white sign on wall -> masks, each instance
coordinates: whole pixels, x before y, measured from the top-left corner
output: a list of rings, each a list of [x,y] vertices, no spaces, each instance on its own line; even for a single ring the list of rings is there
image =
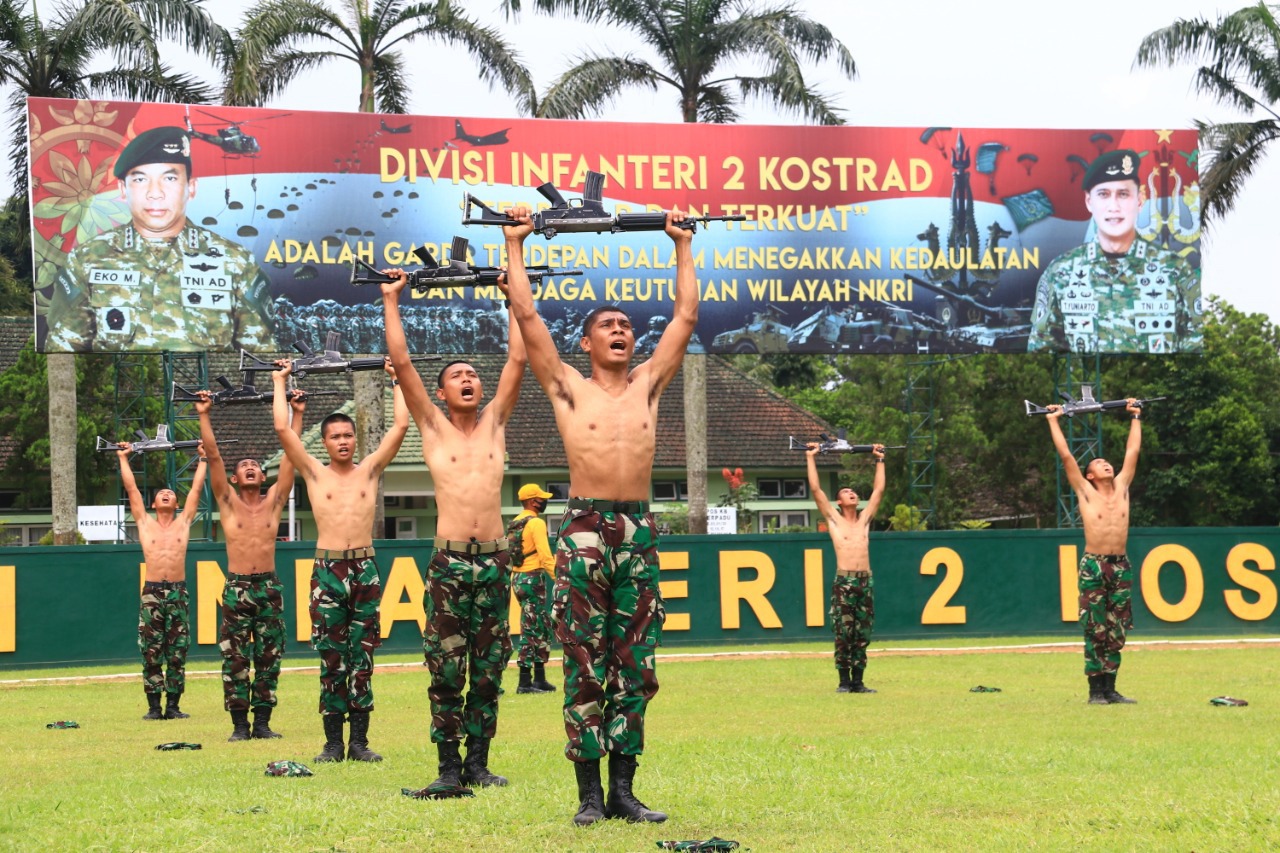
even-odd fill
[[[707,534],[736,534],[738,530],[737,523],[737,507],[712,506],[707,508]]]
[[[116,541],[119,536],[119,530],[124,521],[124,505],[111,505],[107,506],[78,506],[78,530],[87,541]]]

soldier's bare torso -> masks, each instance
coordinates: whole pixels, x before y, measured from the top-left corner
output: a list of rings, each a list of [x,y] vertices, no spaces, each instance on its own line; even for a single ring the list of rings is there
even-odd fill
[[[166,519],[158,519],[147,514],[135,519],[146,566],[145,578],[147,582],[180,581],[185,580],[185,563],[191,527],[179,514]]]
[[[246,501],[233,491],[228,494],[228,499],[220,504],[221,524],[226,542],[229,572],[233,574],[256,574],[274,570],[276,543],[283,501],[276,499],[275,489],[271,489],[260,501]]]
[[[1086,551],[1095,554],[1126,554],[1130,510],[1128,488],[1098,489],[1087,482],[1076,490],[1084,530]]]
[[[494,486],[502,481],[505,462],[504,430],[495,424],[495,417],[483,410],[474,422],[474,427],[468,434],[444,418],[431,419],[431,435],[424,442],[424,459],[435,483],[438,513],[436,535],[449,540],[466,541],[473,537],[480,541],[495,540],[506,534],[501,511],[501,491]]]
[[[648,500],[656,441],[657,410],[659,397],[650,386],[647,364],[607,385],[612,373],[602,382],[585,378],[572,368],[565,368],[566,397],[553,397],[554,410],[569,462],[571,496],[616,500]]]
[[[310,466],[306,474],[308,492],[318,531],[317,548],[329,550],[346,550],[366,547],[372,544],[372,530],[377,494],[377,480],[358,464],[343,468],[318,465]]]
[[[853,519],[845,517],[838,512],[834,512],[826,518],[835,554],[837,569],[843,571],[870,571],[869,550],[869,536],[870,524],[862,518]]]

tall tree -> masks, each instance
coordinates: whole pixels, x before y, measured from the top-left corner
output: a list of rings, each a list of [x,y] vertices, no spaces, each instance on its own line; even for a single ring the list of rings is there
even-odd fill
[[[400,48],[418,39],[432,39],[465,48],[475,60],[478,76],[492,86],[497,83],[513,96],[520,112],[532,113],[535,96],[531,78],[515,53],[498,31],[471,20],[453,0],[414,3],[403,0],[343,0],[334,4],[301,0],[265,0],[250,10],[234,55],[224,54],[225,87],[233,103],[251,97],[249,82],[257,80],[256,94],[264,100],[276,96],[297,77],[334,59],[355,62],[360,74],[359,112],[405,113],[408,107],[409,82]]]
[[[85,0],[57,5],[51,20],[42,19],[38,3],[0,0],[0,86],[8,88],[12,169],[16,194],[22,198],[27,193],[26,97],[92,98],[121,97],[137,100],[208,101],[212,91],[190,75],[175,73],[161,61],[159,43],[174,40],[197,52],[210,50],[223,33],[203,7],[203,0]],[[76,408],[73,355],[51,356],[48,373],[49,433],[56,445],[51,458],[55,544],[75,541],[76,465],[74,448],[61,445],[75,436]]]
[[[852,80],[857,74],[852,54],[824,25],[800,15],[792,5],[759,6],[746,0],[687,0],[672,2],[624,0],[531,0],[533,8],[552,13],[567,13],[586,21],[607,23],[633,33],[653,53],[654,61],[628,53],[620,56],[586,54],[554,81],[536,105],[538,117],[581,119],[598,113],[628,88],[639,87],[657,91],[661,85],[674,88],[683,122],[732,123],[739,118],[738,107],[743,100],[757,98],[812,122],[829,125],[845,123],[832,102],[805,82],[803,62],[834,59],[843,75]],[[706,355],[693,352],[683,361],[686,451],[690,533],[706,533]],[[506,9],[518,13],[522,0],[507,0]],[[734,70],[739,65],[764,71],[752,74]]]
[[[1228,213],[1271,143],[1280,135],[1280,28],[1277,24],[1276,8],[1261,2],[1212,21],[1202,18],[1180,20],[1147,36],[1141,43],[1134,64],[1138,67],[1171,66],[1181,63],[1200,64],[1194,78],[1196,90],[1245,115],[1245,120],[1221,122],[1197,121],[1201,143],[1201,189],[1205,223]]]

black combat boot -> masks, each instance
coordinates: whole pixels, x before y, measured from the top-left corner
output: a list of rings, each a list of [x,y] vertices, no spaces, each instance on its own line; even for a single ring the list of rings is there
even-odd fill
[[[254,721],[251,734],[252,738],[259,739],[275,739],[282,738],[281,734],[272,730],[270,724],[273,708],[268,706],[262,706],[254,709]]]
[[[323,751],[313,760],[317,762],[342,762],[344,758],[344,717],[340,714],[324,714],[322,717],[326,739]]]
[[[244,741],[251,739],[251,736],[247,710],[230,710],[230,714],[233,725],[233,731],[231,735],[228,739],[228,742]]]
[[[1106,676],[1100,673],[1087,676],[1089,684],[1089,693],[1088,704],[1099,704],[1104,705],[1110,703],[1105,695],[1104,685]]]
[[[871,688],[866,687],[863,680],[864,669],[855,667],[851,670],[852,680],[852,684],[850,692],[857,693],[876,693],[877,691]]]
[[[354,711],[349,713],[350,727],[350,741],[348,745],[347,759],[369,762],[383,761],[382,756],[368,748],[368,732],[370,717],[370,711]]]
[[[438,758],[440,777],[427,787],[431,789],[456,790],[458,795],[467,795],[472,793],[470,788],[462,788],[462,755],[458,750],[458,740],[443,740],[435,746],[435,753]]]
[[[142,719],[147,720],[158,720],[165,719],[165,715],[161,708],[161,695],[158,693],[146,693],[149,709]]]
[[[179,706],[181,693],[167,693],[167,700],[165,713],[164,715],[165,719],[185,719],[190,717],[190,715],[181,711]]]
[[[846,668],[842,668],[838,670],[839,678],[839,682],[836,693],[848,693],[852,692],[853,685],[850,676],[850,671]]]
[[[630,822],[664,822],[667,818],[667,814],[650,809],[635,797],[632,790],[634,775],[638,766],[637,757],[615,753],[609,753],[609,794],[604,812],[605,818],[622,818]]]
[[[492,773],[487,767],[490,739],[468,735],[466,742],[467,754],[465,759],[462,763],[462,769],[460,779],[462,785],[477,785],[483,787],[495,786],[499,787],[508,785],[508,780],[504,777]]]
[[[540,692],[533,688],[531,670],[527,667],[519,667],[519,681],[517,689],[517,694],[528,694]]]
[[[599,759],[586,761],[574,762],[580,806],[572,821],[577,825],[582,826],[590,825],[605,818],[604,797],[601,780]]]
[[[557,688],[546,680],[545,671],[545,664],[541,663],[535,663],[534,667],[532,687],[534,688],[534,692],[543,693],[548,693],[555,692]]]
[[[1117,673],[1113,672],[1104,674],[1104,696],[1109,704],[1136,704],[1137,700],[1128,698],[1118,693],[1115,688]]]

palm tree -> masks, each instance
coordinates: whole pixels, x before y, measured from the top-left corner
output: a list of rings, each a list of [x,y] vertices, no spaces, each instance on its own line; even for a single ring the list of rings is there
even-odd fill
[[[802,62],[834,58],[841,72],[849,79],[856,77],[856,63],[847,48],[823,25],[805,17],[789,4],[759,9],[746,0],[685,0],[681,2],[657,2],[653,0],[532,0],[535,8],[550,12],[568,12],[588,22],[604,22],[634,32],[657,56],[658,64],[633,55],[614,56],[586,55],[554,82],[541,99],[536,112],[539,117],[580,119],[597,113],[627,87],[638,86],[655,91],[664,84],[677,90],[682,121],[731,123],[739,119],[737,105],[748,98],[762,98],[785,111],[797,113],[806,121],[828,125],[845,123],[829,99],[812,89],[803,78]],[[725,68],[738,61],[763,67],[764,74],[744,75]],[[521,0],[508,0],[508,9],[518,12]]]
[[[1230,212],[1246,182],[1266,152],[1268,145],[1280,135],[1280,30],[1274,9],[1261,2],[1220,18],[1214,24],[1203,18],[1180,20],[1145,37],[1134,62],[1135,67],[1172,66],[1181,62],[1202,63],[1195,75],[1195,89],[1247,115],[1249,120],[1218,123],[1197,120],[1201,144],[1201,192],[1205,223]]]
[[[823,61],[833,57],[842,74],[853,80],[857,69],[850,51],[823,25],[805,17],[789,4],[758,9],[746,0],[532,0],[534,8],[552,13],[568,13],[590,22],[604,22],[633,32],[656,53],[657,64],[634,55],[614,56],[586,55],[554,81],[535,107],[538,117],[581,119],[598,113],[626,88],[639,86],[656,92],[663,85],[676,89],[683,122],[731,123],[739,119],[738,105],[746,99],[761,98],[808,121],[829,126],[845,122],[829,99],[811,88],[803,76],[802,61]],[[706,355],[690,354],[683,361],[687,483],[689,490],[689,532],[706,533]],[[764,74],[744,75],[727,68],[736,63],[763,68]],[[509,12],[519,12],[521,0],[506,0]]]
[[[222,32],[198,0],[84,0],[79,4],[62,3],[47,22],[41,18],[36,0],[29,4],[15,0],[0,0],[0,86],[11,87],[8,100],[13,178],[16,195],[27,194],[26,97],[90,98],[121,97],[136,100],[203,101],[211,92],[190,75],[173,73],[161,62],[158,41],[176,40],[197,51],[210,49]],[[48,355],[50,454],[54,544],[73,544],[76,532],[76,459],[77,421],[75,363],[71,354]]]
[[[465,15],[453,0],[410,3],[403,0],[341,0],[342,13],[335,13],[326,3],[303,0],[265,0],[250,10],[240,34],[238,78],[225,81],[229,91],[244,95],[246,75],[257,82],[257,95],[264,99],[277,95],[299,75],[335,59],[355,62],[360,72],[359,112],[405,113],[408,106],[408,80],[400,47],[425,37],[465,47],[477,63],[479,77],[490,84],[499,83],[514,96],[521,112],[533,112],[534,92],[529,73],[496,29],[484,27]]]

